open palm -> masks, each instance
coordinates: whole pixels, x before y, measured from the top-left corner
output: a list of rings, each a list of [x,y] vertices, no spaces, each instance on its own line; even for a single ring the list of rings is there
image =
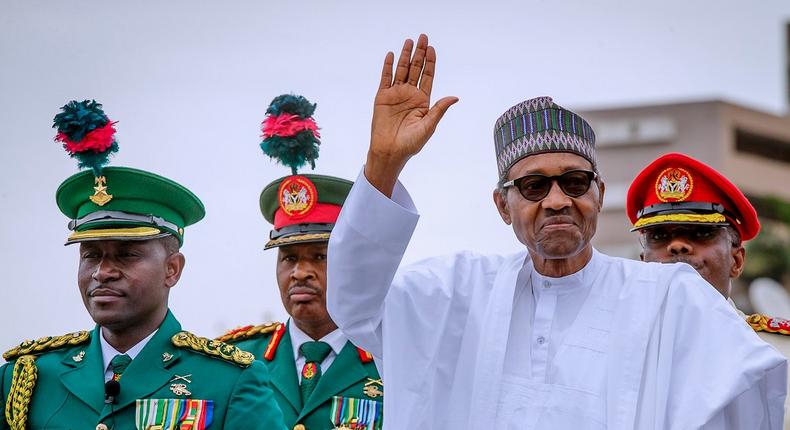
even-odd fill
[[[371,141],[366,172],[369,180],[381,176],[393,176],[392,184],[409,158],[420,151],[433,133],[444,114],[451,105],[459,100],[455,97],[446,97],[439,100],[431,108],[430,100],[436,61],[436,54],[434,48],[428,45],[428,37],[420,34],[416,48],[412,57],[413,41],[409,39],[405,41],[393,76],[394,53],[388,52],[385,58],[379,88],[375,98],[371,134]]]

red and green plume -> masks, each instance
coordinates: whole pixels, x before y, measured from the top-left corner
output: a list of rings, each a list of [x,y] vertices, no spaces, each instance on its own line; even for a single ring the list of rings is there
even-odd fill
[[[79,168],[89,168],[93,170],[95,176],[101,176],[102,167],[108,164],[110,155],[118,151],[118,145],[114,135],[116,131],[114,127],[114,122],[110,121],[102,109],[102,105],[94,100],[85,100],[81,102],[72,101],[61,108],[62,112],[55,115],[53,127],[58,130],[55,140],[62,143],[64,148],[72,158],[77,158]]]
[[[317,125],[312,116],[317,105],[312,103],[302,96],[286,94],[276,97],[269,106],[266,112],[267,116],[262,123],[263,140],[260,145],[264,153],[284,165],[290,167],[294,176],[299,168],[309,162],[313,170],[319,154],[320,136]]]

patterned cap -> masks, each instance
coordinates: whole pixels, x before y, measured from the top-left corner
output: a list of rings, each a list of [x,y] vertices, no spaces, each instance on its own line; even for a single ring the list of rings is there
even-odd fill
[[[632,183],[628,191],[626,212],[634,226],[633,231],[659,225],[676,224],[696,225],[700,224],[717,225],[731,225],[737,230],[743,240],[750,240],[759,232],[760,226],[755,209],[741,191],[725,177],[713,168],[699,161],[681,153],[669,153],[656,159],[642,170]]]
[[[496,122],[494,130],[495,149],[499,178],[503,179],[514,164],[526,156],[551,152],[569,152],[574,153],[590,161],[594,170],[596,169],[595,144],[595,136],[591,126],[580,116],[554,103],[550,97],[537,97],[520,103],[507,110]]]

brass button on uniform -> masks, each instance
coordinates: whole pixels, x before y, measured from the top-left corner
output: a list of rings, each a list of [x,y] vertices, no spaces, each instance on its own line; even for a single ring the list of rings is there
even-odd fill
[[[306,427],[302,424],[296,424],[293,428],[293,430],[306,430]]]
[[[109,430],[109,429],[107,425],[103,423],[99,423],[96,427],[96,430]]]

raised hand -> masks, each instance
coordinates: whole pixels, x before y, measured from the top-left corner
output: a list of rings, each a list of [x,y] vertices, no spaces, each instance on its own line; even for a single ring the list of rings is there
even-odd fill
[[[385,195],[390,196],[398,176],[410,157],[419,152],[432,135],[441,119],[449,107],[458,101],[458,97],[445,97],[439,100],[431,107],[430,100],[436,62],[436,54],[434,48],[428,45],[428,37],[422,33],[418,39],[416,49],[412,55],[414,44],[410,39],[405,40],[393,78],[394,53],[390,52],[386,55],[381,76],[381,82],[375,98],[371,134],[371,141],[365,171],[366,177],[370,183]]]

